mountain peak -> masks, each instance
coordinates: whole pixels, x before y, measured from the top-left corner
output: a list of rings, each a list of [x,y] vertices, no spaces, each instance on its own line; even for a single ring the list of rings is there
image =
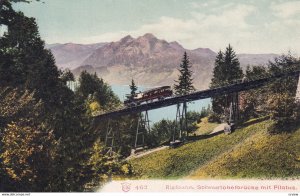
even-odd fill
[[[128,35],[124,37],[119,41],[122,42],[126,42],[131,41],[135,38],[133,38],[129,35]]]
[[[173,48],[178,49],[182,49],[183,47],[176,41],[171,42],[169,43]]]
[[[150,33],[147,33],[142,36],[143,37],[149,39],[157,39],[154,35]]]
[[[216,53],[209,48],[196,48],[198,49],[194,49],[194,51],[203,53],[204,55],[205,53],[208,54],[215,55]]]

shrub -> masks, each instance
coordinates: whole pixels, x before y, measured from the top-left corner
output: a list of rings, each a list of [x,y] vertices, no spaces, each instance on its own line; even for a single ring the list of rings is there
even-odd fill
[[[215,113],[211,113],[208,117],[208,122],[210,122],[213,123],[211,122],[221,123],[221,120],[219,116]]]

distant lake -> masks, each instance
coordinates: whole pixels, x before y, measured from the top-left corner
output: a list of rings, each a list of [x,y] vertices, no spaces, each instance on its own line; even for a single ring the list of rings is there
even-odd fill
[[[163,119],[174,120],[176,117],[176,105],[172,106],[171,106],[153,110],[149,111],[148,111],[150,123],[152,124],[159,121]],[[188,111],[193,111],[200,112],[203,107],[207,107],[211,102],[211,98],[201,100],[188,103]],[[124,101],[125,97],[126,94],[130,94],[130,92],[129,85],[111,85],[112,89],[115,94],[119,97],[121,101]],[[137,92],[139,91],[143,91],[154,88],[155,87],[149,87],[139,86]]]

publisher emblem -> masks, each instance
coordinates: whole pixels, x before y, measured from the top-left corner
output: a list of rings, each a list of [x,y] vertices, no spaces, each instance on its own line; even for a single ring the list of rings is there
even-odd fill
[[[130,191],[131,185],[132,184],[128,183],[125,182],[120,184],[122,185],[122,189],[125,193],[126,192]]]

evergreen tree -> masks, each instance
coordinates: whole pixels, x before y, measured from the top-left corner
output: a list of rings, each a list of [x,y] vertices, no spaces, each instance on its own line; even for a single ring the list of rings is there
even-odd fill
[[[130,95],[131,93],[131,98],[133,98],[135,96],[136,92],[137,88],[138,89],[136,85],[135,84],[134,80],[132,78],[132,81],[130,87],[131,92]]]
[[[80,75],[79,80],[80,85],[76,91],[76,95],[77,95],[83,99],[84,103],[89,97],[98,102],[103,109],[113,109],[113,107],[118,107],[116,106],[120,105],[120,101],[116,95],[114,93],[109,85],[103,81],[103,79],[98,77],[96,73],[92,74],[91,74],[84,70],[85,71],[82,71]]]
[[[151,129],[151,133],[153,138],[154,144],[155,145],[160,145],[163,143],[171,141],[174,127],[176,122],[174,121],[162,119],[161,121],[154,123]]]
[[[65,69],[64,71],[60,71],[61,73],[60,72],[60,77],[63,83],[66,84],[68,80],[69,81],[75,81],[75,78],[73,74],[69,69]]]
[[[267,94],[266,92],[267,100],[267,111],[271,117],[274,121],[274,126],[270,127],[270,132],[277,133],[291,131],[294,123],[299,123],[299,102],[297,102],[295,98],[299,76],[288,76],[290,77],[281,78],[277,80],[273,81],[269,84]],[[300,70],[300,60],[294,57],[290,53],[285,55],[275,58],[274,62],[269,62],[269,74],[272,75],[291,72],[292,71]]]
[[[227,83],[230,83],[238,79],[241,79],[243,75],[243,72],[240,66],[239,60],[238,59],[233,49],[230,45],[226,48],[226,51],[224,55],[224,63],[225,69],[222,71],[225,71],[226,79],[227,79]]]
[[[242,69],[241,69],[239,61],[232,47],[229,45],[226,49],[225,54],[221,51],[219,51],[215,60],[215,66],[213,72],[213,77],[211,81],[210,88],[214,88],[219,87],[230,84],[231,83],[238,79],[241,79],[243,75]],[[212,102],[212,108],[215,114],[217,114],[219,117],[229,111],[226,111],[230,104],[230,101],[234,95],[230,94],[232,95],[224,95],[216,97],[213,97]]]
[[[266,114],[265,107],[267,96],[267,86],[263,86],[263,87],[257,89],[253,89],[241,92],[239,97],[240,101],[240,105],[241,115],[242,120],[247,120],[251,118],[256,118],[260,116],[262,116]],[[248,80],[255,80],[260,78],[267,77],[267,68],[263,66],[247,66],[245,74],[245,78]]]
[[[178,83],[174,85],[175,93],[178,95],[185,95],[195,91],[193,84],[192,74],[190,62],[186,52],[185,52],[183,56],[182,62],[181,62],[179,71],[180,73],[178,80],[174,82]]]
[[[27,17],[21,12],[15,12],[12,7],[11,3],[7,0],[2,0],[0,6],[0,25],[3,24],[7,25],[8,31],[0,39],[0,81],[1,85],[7,85],[17,87],[21,86],[27,89],[35,91],[35,97],[44,101],[46,107],[53,109],[52,103],[57,103],[57,99],[59,99],[59,94],[54,93],[59,86],[59,72],[55,64],[54,58],[50,51],[45,49],[45,45],[39,34],[37,25],[34,18]]]
[[[220,50],[217,55],[215,60],[215,64],[213,72],[213,76],[211,81],[210,88],[215,88],[220,86],[224,83],[225,79],[225,75],[223,75],[224,67],[224,55],[222,51]]]
[[[226,49],[225,54],[221,51],[219,51],[217,55],[215,60],[215,64],[213,72],[213,77],[210,86],[212,88],[214,88],[222,86],[227,85],[238,79],[241,79],[243,75],[243,72],[240,66],[239,60],[238,59],[232,47],[229,45]]]
[[[51,52],[45,49],[45,45],[41,38],[34,18],[25,17],[22,12],[16,12],[12,7],[11,2],[31,2],[28,0],[0,0],[0,25],[6,25],[9,31],[0,38],[0,131],[1,138],[0,145],[0,192],[15,191],[83,191],[86,183],[92,179],[93,168],[87,162],[92,155],[91,151],[99,133],[95,130],[90,129],[90,117],[85,116],[86,112],[83,99],[78,99],[72,91],[67,88],[60,76]],[[96,85],[91,85],[94,89],[90,91],[89,86],[85,85],[87,92],[82,86],[80,95],[84,96],[93,93],[102,104],[118,103],[109,86],[94,75],[91,81],[96,81]],[[18,92],[35,92],[29,97],[36,101],[27,108],[27,95]],[[6,91],[7,86],[19,90],[11,94]],[[3,184],[4,179],[12,185],[9,190]],[[33,108],[42,102],[44,107]],[[115,171],[119,168],[111,168]],[[35,112],[29,116],[30,112]],[[13,114],[6,117],[9,113]]]

